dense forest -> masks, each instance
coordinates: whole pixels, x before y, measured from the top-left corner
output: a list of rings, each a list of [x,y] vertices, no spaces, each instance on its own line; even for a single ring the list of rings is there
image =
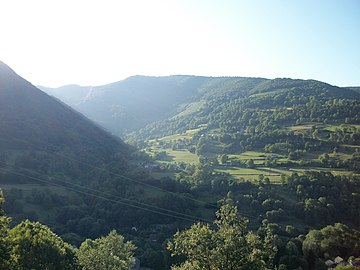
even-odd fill
[[[71,88],[70,100],[55,100],[20,77],[4,64],[0,64],[0,186],[4,194],[1,198],[0,229],[0,269],[124,269],[144,267],[154,269],[327,269],[330,264],[337,269],[354,269],[359,262],[360,216],[360,95],[355,89],[334,87],[323,82],[286,79],[236,78],[213,78],[189,76],[153,77],[138,76],[110,85],[94,88],[89,96],[88,89],[75,86],[57,89],[59,99]],[[85,116],[75,111],[79,100],[88,108],[98,108],[99,115],[87,115],[83,106]],[[101,128],[102,123],[113,134],[121,134],[128,144]],[[86,117],[100,119],[96,126]],[[110,120],[105,118],[116,109],[122,114],[113,113]],[[136,111],[136,117],[123,121]]]

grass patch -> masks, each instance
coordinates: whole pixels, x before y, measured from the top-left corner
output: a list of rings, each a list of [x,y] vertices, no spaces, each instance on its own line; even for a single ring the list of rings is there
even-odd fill
[[[176,119],[176,118],[185,116],[196,112],[203,108],[205,104],[205,101],[198,101],[200,102],[196,102],[184,105],[185,106],[180,107],[181,112],[176,115],[170,119]]]
[[[320,167],[305,167],[301,168],[289,168],[290,173],[291,172],[304,173],[307,171],[315,171],[319,172],[321,171],[325,172],[329,172],[335,175],[347,175],[354,174],[354,172],[348,170],[342,169],[326,168]]]
[[[199,161],[199,159],[197,155],[189,152],[188,150],[179,150],[165,149],[166,152],[173,162],[179,162],[191,164],[197,164]]]
[[[199,127],[199,128],[188,130],[184,133],[178,134],[169,135],[155,140],[155,139],[147,141],[150,142],[148,143],[154,144],[159,141],[164,142],[176,141],[181,140],[192,139],[195,134],[196,134],[205,128],[206,127]]]
[[[341,124],[337,125],[333,124],[331,125],[326,125],[324,129],[330,131],[335,132],[337,128],[338,129],[350,128],[352,127],[356,128],[360,128],[360,125],[352,124]]]
[[[279,158],[283,157],[281,155],[263,152],[257,151],[248,151],[238,154],[233,154],[229,155],[229,159],[238,159],[244,162],[251,159],[253,160],[255,165],[260,166],[264,166],[266,158],[270,156],[277,156],[275,157]]]
[[[295,132],[298,131],[306,131],[310,130],[315,126],[316,126],[315,122],[314,124],[305,124],[301,125],[289,126],[288,129]]]
[[[228,173],[236,179],[241,180],[243,179],[248,180],[258,180],[259,175],[261,174],[269,178],[272,183],[279,183],[281,178],[282,173],[271,168],[265,167],[259,167],[251,169],[249,168],[243,168],[231,166],[223,166],[215,169],[216,172],[223,172]]]
[[[230,160],[232,158],[237,158],[241,160],[246,160],[253,159],[254,161],[257,160],[265,160],[267,156],[271,156],[273,154],[269,153],[254,151],[247,151],[242,153],[234,155],[235,154],[229,155]]]

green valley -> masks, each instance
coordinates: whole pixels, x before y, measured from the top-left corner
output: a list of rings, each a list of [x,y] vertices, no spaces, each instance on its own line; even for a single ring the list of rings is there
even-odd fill
[[[47,95],[21,78],[3,63],[0,72],[0,185],[5,197],[4,211],[13,221],[3,223],[9,239],[18,236],[22,230],[42,230],[52,239],[51,229],[64,241],[78,247],[77,259],[85,266],[92,251],[108,255],[103,251],[93,251],[91,245],[101,245],[118,238],[120,243],[131,241],[126,266],[137,261],[143,266],[153,269],[167,269],[176,264],[194,269],[203,263],[201,253],[192,254],[182,246],[193,245],[192,239],[199,241],[198,247],[209,254],[208,260],[220,265],[222,257],[213,250],[227,248],[261,269],[324,269],[326,260],[340,255],[347,260],[360,256],[355,247],[360,221],[360,94],[350,88],[343,88],[312,80],[182,76],[154,77],[136,76],[113,84],[95,87],[68,86],[57,89],[42,89],[58,98],[61,102]],[[348,237],[350,244],[333,247],[328,243],[329,239],[336,239],[350,233],[355,237]],[[253,248],[240,253],[241,242]],[[7,258],[6,263],[18,265],[22,262]],[[254,259],[249,253],[259,251],[259,259]],[[236,250],[222,244],[227,241],[236,246]],[[42,222],[48,227],[30,222],[25,219]],[[237,235],[236,240],[226,236],[232,233]],[[17,254],[16,245],[10,253]],[[209,241],[207,247],[199,242]],[[56,241],[58,246],[67,245]]]

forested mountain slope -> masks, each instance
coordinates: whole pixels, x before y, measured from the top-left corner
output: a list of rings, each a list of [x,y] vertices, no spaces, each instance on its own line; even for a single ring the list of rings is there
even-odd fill
[[[61,158],[53,153],[67,155],[94,164],[99,164],[107,162],[115,155],[128,155],[131,149],[119,140],[95,125],[82,115],[44,93],[19,76],[4,63],[0,63],[0,147],[3,160],[12,160],[13,164],[21,164],[31,167],[41,167],[43,172],[53,172],[64,169]],[[74,168],[73,175],[79,168]]]
[[[170,236],[182,223],[188,224],[196,218],[203,206],[195,206],[193,201],[187,200],[185,195],[177,196],[177,192],[185,193],[190,190],[171,179],[161,181],[152,179],[144,166],[150,159],[142,153],[136,153],[135,149],[107,132],[73,109],[43,92],[19,76],[5,64],[0,61],[0,190],[3,190],[6,200],[4,208],[13,221],[14,225],[26,219],[39,221],[47,225],[64,239],[72,244],[78,245],[87,237],[95,238],[108,233],[111,229],[115,229],[141,244],[136,254],[145,264],[153,255],[153,250],[159,251],[165,238]],[[186,215],[192,212],[194,216]]]
[[[19,76],[4,63],[0,63],[0,187],[4,190],[7,197],[6,210],[14,217],[14,221],[18,222],[26,218],[37,219],[54,227],[58,233],[68,233],[70,229],[64,225],[72,218],[73,225],[89,215],[94,207],[94,199],[86,201],[84,195],[103,190],[115,190],[114,186],[123,190],[125,184],[122,176],[131,174],[136,164],[132,165],[131,154],[135,151],[119,139],[114,137],[71,108],[49,96]],[[78,214],[75,215],[63,215],[69,207]],[[82,237],[90,233],[80,229],[74,231]],[[76,211],[69,206],[77,204]],[[85,226],[91,228],[92,221]],[[111,176],[110,169],[116,174]]]
[[[138,247],[135,254],[143,266],[159,269],[169,269],[171,264],[183,262],[184,257],[172,257],[165,248],[171,235],[183,228],[199,221],[206,223],[213,219],[216,205],[227,200],[235,203],[240,215],[249,219],[249,228],[263,238],[269,231],[274,235],[273,266],[282,269],[322,269],[326,260],[341,256],[348,261],[360,255],[357,250],[358,234],[354,229],[360,225],[360,188],[359,184],[360,160],[360,94],[348,88],[342,88],[311,80],[244,78],[212,78],[188,76],[154,77],[135,77],[107,86],[90,88],[73,86],[52,90],[61,94],[58,98],[76,108],[84,108],[103,120],[97,124],[106,124],[112,132],[127,136],[142,151],[136,151],[94,125],[85,117],[40,91],[20,77],[4,64],[0,65],[0,186],[4,191],[6,201],[4,208],[16,223],[27,218],[45,223],[69,243],[78,245],[87,237],[96,238],[115,228]],[[217,231],[206,225],[196,224],[186,231],[191,237],[182,240],[178,232],[172,243],[183,245],[188,241],[205,250],[218,248]],[[204,234],[191,234],[193,228],[202,228],[213,235],[217,245],[205,241],[193,242],[193,238]],[[123,114],[110,114],[112,109]],[[182,253],[170,248],[171,253]]]
[[[201,98],[201,109],[185,114],[183,113],[164,121],[158,121],[135,133],[134,137],[143,138],[148,138],[178,133],[191,129],[196,128],[200,125],[206,125],[208,130],[220,128],[224,132],[238,132],[253,127],[256,131],[274,130],[287,125],[293,125],[308,122],[327,122],[346,123],[356,123],[359,119],[360,94],[348,88],[341,88],[317,81],[309,80],[276,79],[272,80],[260,80],[248,79],[246,85],[236,82],[228,87],[224,85],[212,85],[209,90]]]
[[[222,94],[233,91],[233,88],[245,93],[256,84],[265,79],[247,78],[214,78],[190,76],[179,76],[157,77],[134,76],[118,82],[102,86],[92,87],[83,87],[72,85],[62,87],[54,89],[43,87],[39,87],[45,92],[56,97],[96,122],[100,124],[114,134],[123,136],[131,131],[137,130],[152,122],[165,119],[170,118],[184,111],[198,110],[201,106],[203,97],[209,95],[217,95],[217,90],[222,88]]]
[[[360,93],[360,87],[347,87],[347,88],[357,92]]]
[[[271,80],[259,78],[224,77],[219,78],[213,77],[179,76],[157,77],[134,76],[122,81],[107,85],[95,87],[82,87],[74,85],[66,86],[55,89],[41,87],[42,90],[58,98],[117,135],[124,136],[128,134],[143,129],[137,136],[146,137],[157,135],[171,134],[194,127],[200,124],[228,123],[234,125],[234,118],[243,113],[245,109],[286,109],[289,113],[291,109],[298,109],[307,103],[311,97],[321,106],[330,106],[324,102],[335,99],[343,99],[347,104],[350,100],[359,99],[360,94],[355,89],[332,86],[322,82],[310,80],[277,79]],[[292,117],[300,121],[311,116],[303,113],[297,114]],[[221,109],[230,107],[226,112],[232,111],[230,116]],[[219,119],[220,115],[226,116],[228,120]],[[322,110],[322,118],[329,112]],[[327,118],[333,118],[335,115],[326,115]],[[313,116],[317,111],[312,110]],[[142,128],[149,125],[146,129]]]

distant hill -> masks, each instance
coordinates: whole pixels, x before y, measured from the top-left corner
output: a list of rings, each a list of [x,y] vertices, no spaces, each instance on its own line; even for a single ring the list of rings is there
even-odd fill
[[[0,61],[0,190],[4,191],[6,200],[4,208],[15,224],[25,219],[38,220],[49,226],[59,235],[71,243],[78,245],[86,238],[95,238],[105,234],[114,228],[120,232],[130,234],[135,226],[147,232],[136,237],[140,240],[154,244],[149,236],[154,233],[152,226],[171,225],[175,217],[185,222],[187,220],[183,213],[191,213],[195,208],[194,204],[188,203],[184,198],[173,195],[177,191],[186,193],[187,188],[171,179],[165,181],[153,180],[145,165],[152,161],[145,154],[139,153],[118,138],[105,131],[81,114],[62,102],[46,94],[19,76],[5,64]],[[177,222],[171,232],[179,227]],[[161,249],[161,241],[156,248]],[[162,229],[157,234],[163,233]],[[139,251],[140,255],[145,251]]]
[[[226,100],[231,99],[246,98],[253,95],[269,93],[271,95],[287,92],[308,95],[328,96],[328,98],[359,98],[359,94],[355,89],[335,87],[322,82],[310,80],[277,79],[271,80],[259,78],[225,77],[170,76],[166,77],[155,77],[135,76],[118,82],[98,87],[83,87],[75,85],[64,86],[59,88],[54,88],[39,87],[45,92],[63,101],[118,136],[124,136],[145,127],[146,125],[158,122],[196,113],[201,113],[206,107],[208,100],[213,99]]]
[[[65,155],[97,165],[108,162],[114,155],[127,155],[131,151],[121,140],[114,137],[71,108],[49,96],[19,76],[5,64],[0,61],[0,152],[2,160],[15,165],[21,164],[32,169],[37,169],[50,175],[69,172],[68,176],[75,176],[85,178],[86,170],[74,162],[69,166],[69,160],[65,162],[59,155]]]
[[[357,109],[360,101],[360,94],[352,89],[336,87],[322,82],[310,80],[277,79],[271,80],[246,78],[235,80],[230,78],[221,84],[214,84],[210,78],[208,83],[203,95],[196,101],[188,106],[179,114],[165,120],[154,122],[133,133],[132,138],[146,139],[160,137],[167,135],[179,133],[205,125],[207,132],[220,128],[225,132],[233,132],[244,130],[248,127],[253,127],[261,131],[265,125],[253,126],[264,120],[269,129],[276,129],[283,126],[309,122],[324,122],[328,121],[340,124],[345,122],[356,123],[359,117]],[[272,112],[279,112],[279,116]],[[196,110],[191,109],[197,106]]]
[[[125,134],[139,129],[152,122],[169,118],[189,108],[194,102],[198,102],[206,95],[221,88],[225,91],[246,83],[252,85],[264,79],[232,78],[214,78],[191,76],[146,77],[144,76],[135,76],[118,82],[102,86],[92,87],[83,87],[74,85],[64,86],[57,89],[42,87],[40,89],[66,103],[115,134],[121,136]]]
[[[357,88],[341,88],[317,81],[280,78],[272,80],[259,78],[225,77],[218,78],[187,76],[152,77],[136,76],[112,84],[95,87],[67,86],[56,89],[41,88],[56,99],[41,91],[20,77],[5,64],[0,63],[0,186],[4,191],[6,201],[4,208],[15,223],[25,219],[39,220],[48,225],[65,240],[78,246],[86,238],[94,238],[107,234],[113,227],[138,246],[136,256],[143,266],[153,269],[169,269],[169,263],[178,258],[170,258],[164,247],[171,235],[194,222],[212,220],[216,206],[223,198],[231,198],[238,203],[240,215],[248,218],[252,227],[274,231],[281,238],[279,252],[287,249],[286,241],[308,233],[310,229],[340,222],[349,226],[359,226],[360,120],[360,94]],[[86,116],[115,134],[124,136],[141,151],[136,151],[91,122]],[[289,264],[297,256],[290,255]]]
[[[254,93],[260,93],[276,91],[284,90],[291,91],[300,91],[304,94],[309,95],[314,95],[322,93],[326,93],[329,98],[357,98],[360,96],[355,93],[354,89],[348,88],[342,88],[335,86],[330,85],[326,83],[314,80],[306,80],[283,78],[276,78],[278,79],[264,81],[256,86],[251,92]]]
[[[347,88],[357,92],[360,93],[360,87],[345,87]]]

